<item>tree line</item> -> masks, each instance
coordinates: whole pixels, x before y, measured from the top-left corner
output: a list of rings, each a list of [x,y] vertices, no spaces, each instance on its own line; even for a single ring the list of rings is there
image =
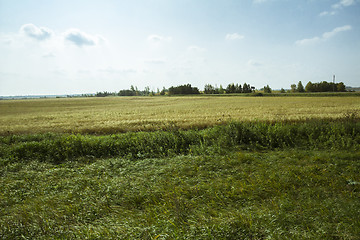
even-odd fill
[[[164,86],[161,92],[158,88],[156,92],[147,87],[143,90],[139,90],[136,86],[131,85],[130,89],[124,89],[117,92],[98,92],[94,95],[97,97],[116,96],[142,96],[165,95],[182,95],[197,94],[201,94],[200,90],[196,87],[194,87],[190,84],[183,84],[185,85],[172,86],[167,90]],[[328,82],[324,81],[317,83],[308,82],[304,88],[303,84],[300,80],[297,84],[291,84],[290,89],[286,92],[300,92],[346,92],[346,87],[343,82],[337,83]],[[222,94],[245,93],[250,93],[255,92],[255,87],[249,84],[245,83],[243,85],[236,83],[229,83],[225,89],[221,84],[219,87],[207,83],[204,87],[203,94]],[[272,93],[272,89],[268,84],[259,90],[265,93]],[[284,93],[287,91],[281,87],[280,93]]]

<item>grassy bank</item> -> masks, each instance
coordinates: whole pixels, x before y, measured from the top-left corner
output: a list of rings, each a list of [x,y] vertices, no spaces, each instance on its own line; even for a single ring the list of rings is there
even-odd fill
[[[0,157],[14,161],[20,161],[37,160],[56,163],[60,163],[79,158],[93,158],[116,157],[143,158],[173,156],[181,154],[225,153],[230,150],[241,149],[261,150],[266,149],[281,149],[295,147],[305,149],[358,149],[360,144],[360,123],[355,115],[353,118],[346,118],[335,121],[316,120],[301,122],[288,121],[271,123],[265,122],[234,122],[202,130],[179,130],[175,126],[167,131],[141,132],[99,136],[91,135],[57,134],[15,135],[0,137]]]

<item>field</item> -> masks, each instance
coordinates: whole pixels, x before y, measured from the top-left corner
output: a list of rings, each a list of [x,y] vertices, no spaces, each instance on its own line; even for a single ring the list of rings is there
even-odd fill
[[[360,239],[360,97],[351,95],[337,96],[314,96],[256,97],[236,96],[82,98],[63,99],[8,100],[0,102],[0,238],[5,239]]]
[[[0,135],[14,134],[56,132],[65,133],[95,133],[102,134],[144,130],[149,131],[167,129],[171,124],[183,129],[207,127],[225,123],[230,120],[241,121],[268,120],[272,121],[289,120],[298,120],[310,118],[332,119],[342,117],[346,114],[360,112],[360,97],[351,95],[347,97],[257,97],[223,96],[169,97],[132,97],[86,98],[46,99],[0,101]]]

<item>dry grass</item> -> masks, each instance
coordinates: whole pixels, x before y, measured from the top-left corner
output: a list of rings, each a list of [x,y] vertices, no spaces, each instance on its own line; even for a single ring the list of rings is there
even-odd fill
[[[133,131],[167,129],[174,126],[186,129],[189,128],[210,126],[223,123],[232,120],[242,121],[255,120],[295,120],[307,118],[339,118],[348,112],[360,112],[360,98],[352,96],[346,97],[252,97],[230,96],[195,96],[193,97],[120,97],[98,98],[75,98],[19,100],[0,101],[0,135],[14,134],[54,132],[103,133],[109,133]]]

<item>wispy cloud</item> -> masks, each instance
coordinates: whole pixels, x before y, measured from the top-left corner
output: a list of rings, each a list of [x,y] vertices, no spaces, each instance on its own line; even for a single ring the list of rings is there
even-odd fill
[[[320,17],[330,16],[334,16],[335,15],[342,9],[346,7],[349,7],[356,4],[356,0],[341,0],[331,6],[332,10],[330,11],[324,11],[319,14]]]
[[[89,46],[97,45],[99,42],[103,40],[103,38],[98,36],[94,36],[81,31],[77,29],[69,29],[62,35],[64,35],[64,39],[74,44],[79,47],[86,46],[86,45]]]
[[[260,62],[253,59],[250,59],[247,63],[248,66],[257,67],[259,67],[263,65],[264,64]]]
[[[153,34],[151,35],[149,35],[147,39],[150,41],[158,42],[165,41],[171,41],[172,39],[173,38],[168,36],[164,36]]]
[[[197,52],[202,52],[206,51],[206,49],[195,45],[191,45],[193,46],[189,46],[187,49],[188,51]]]
[[[344,25],[346,26],[338,27],[334,29],[330,32],[326,32],[322,35],[322,39],[325,40],[326,40],[333,37],[339,33],[344,31],[348,31],[352,29],[353,28],[349,25]]]
[[[162,64],[166,63],[166,59],[164,58],[156,58],[154,59],[148,59],[144,60],[145,63],[154,64]]]
[[[225,38],[227,40],[239,40],[244,39],[244,36],[237,33],[233,33],[231,34],[227,34]]]
[[[323,33],[320,37],[317,36],[312,38],[299,40],[294,43],[299,46],[311,45],[324,41],[328,40],[341,32],[348,31],[352,29],[353,28],[349,25],[345,25],[345,26],[335,28],[332,31]]]
[[[335,9],[339,9],[341,8],[350,6],[355,4],[357,2],[354,0],[341,0],[337,3],[332,5],[332,8]]]
[[[295,43],[296,45],[301,46],[312,45],[317,43],[321,41],[321,38],[317,37],[313,37],[313,38],[304,39],[300,40],[297,40]]]
[[[53,31],[51,29],[44,27],[38,27],[33,24],[29,23],[30,24],[25,24],[20,28],[20,32],[28,37],[41,41],[49,38],[53,35]]]
[[[322,17],[327,16],[331,16],[336,15],[337,12],[335,11],[329,11],[331,12],[327,11],[324,11],[320,13],[319,16]]]

